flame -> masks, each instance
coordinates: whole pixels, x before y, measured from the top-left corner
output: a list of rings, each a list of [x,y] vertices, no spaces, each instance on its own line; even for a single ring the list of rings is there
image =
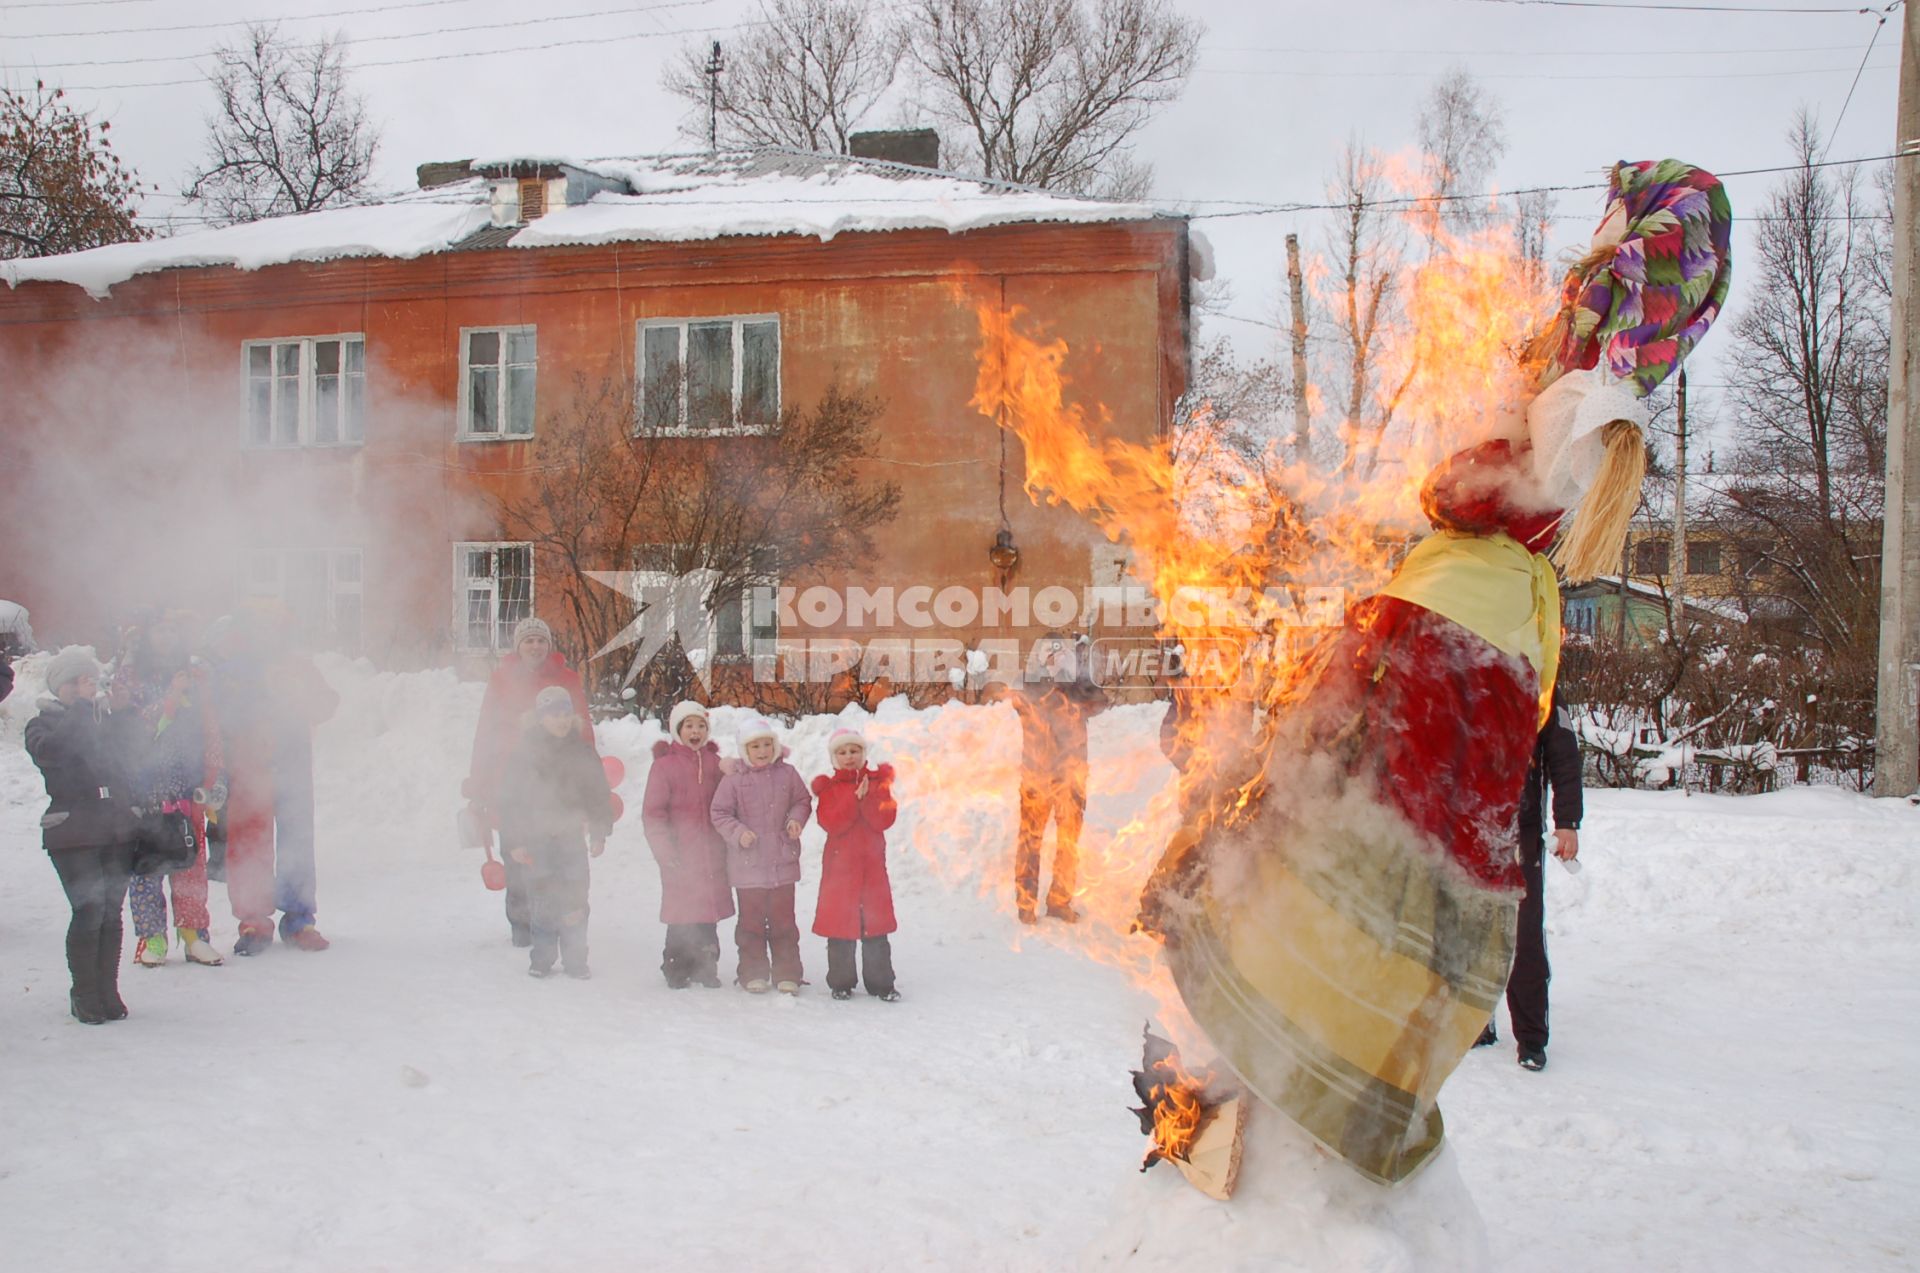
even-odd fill
[[[1151,740],[1128,739],[1125,750],[1096,755],[1090,786],[1103,808],[1123,808],[1118,827],[1089,818],[1080,838],[1080,870],[1073,897],[1081,923],[1012,930],[1017,944],[1036,934],[1117,969],[1157,999],[1169,1033],[1179,1038],[1187,1019],[1158,959],[1158,945],[1135,931],[1140,889],[1176,832],[1240,815],[1260,797],[1262,748],[1255,723],[1297,691],[1319,630],[1291,622],[1286,603],[1313,588],[1339,590],[1350,602],[1375,591],[1424,527],[1417,492],[1431,466],[1455,451],[1494,436],[1519,436],[1527,381],[1515,354],[1552,308],[1537,262],[1524,261],[1508,225],[1455,234],[1416,207],[1407,232],[1428,248],[1402,275],[1393,311],[1377,336],[1375,389],[1360,420],[1319,420],[1322,445],[1344,446],[1344,457],[1295,453],[1286,427],[1261,455],[1228,443],[1235,424],[1204,404],[1153,442],[1116,438],[1106,406],[1074,395],[1074,350],[1019,308],[1002,308],[987,280],[954,279],[953,295],[976,316],[980,343],[972,405],[1021,440],[1028,498],[1077,509],[1110,540],[1128,547],[1132,573],[1160,600],[1163,639],[1188,645],[1231,638],[1249,651],[1243,675],[1232,685],[1195,691],[1177,742],[1188,760],[1177,775]],[[972,886],[1006,912],[1016,904],[1003,851],[1015,836],[1011,793],[1019,788],[1017,723],[1006,710],[953,715],[940,729],[995,731],[954,740],[976,763],[914,775],[915,799],[930,811],[917,845],[949,887]],[[1197,1100],[1177,1082],[1169,1086],[1168,1144],[1187,1145],[1198,1126]],[[1229,618],[1179,601],[1196,590],[1247,598],[1244,612]],[[1333,272],[1315,260],[1308,271],[1318,293],[1338,284]]]
[[[1196,1076],[1181,1066],[1176,1055],[1170,1055],[1153,1063],[1150,1072],[1160,1080],[1149,1090],[1153,1127],[1146,1165],[1160,1158],[1179,1161],[1189,1160],[1193,1145],[1210,1111],[1200,1098],[1211,1080],[1211,1075]]]

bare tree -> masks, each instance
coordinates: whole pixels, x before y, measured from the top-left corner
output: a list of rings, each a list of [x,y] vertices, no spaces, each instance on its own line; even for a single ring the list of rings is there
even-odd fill
[[[1383,158],[1354,139],[1347,144],[1328,188],[1328,202],[1337,205],[1327,237],[1329,283],[1320,300],[1331,312],[1332,349],[1327,374],[1337,390],[1329,396],[1344,414],[1342,429],[1346,465],[1363,478],[1370,474],[1391,416],[1391,404],[1382,404],[1379,346],[1389,329],[1400,320],[1399,291],[1407,262],[1403,219],[1398,211],[1384,204],[1393,197]]]
[[[379,142],[378,128],[366,113],[364,99],[350,91],[345,39],[338,35],[305,45],[282,40],[275,25],[251,24],[240,44],[216,49],[217,68],[211,78],[219,102],[210,120],[207,160],[190,178],[184,195],[202,202],[215,220],[231,223],[311,211],[356,201],[369,182]]]
[[[503,534],[532,544],[542,577],[556,579],[566,621],[557,635],[567,653],[581,663],[611,642],[635,617],[635,601],[593,580],[592,572],[641,570],[679,576],[708,571],[707,611],[741,625],[749,588],[855,561],[869,549],[868,533],[897,514],[901,491],[891,482],[861,480],[853,467],[872,454],[883,404],[870,396],[833,387],[810,409],[789,408],[756,434],[715,439],[638,427],[647,418],[637,389],[625,378],[576,378],[568,402],[545,417],[534,442],[534,466],[541,476],[532,493],[503,500],[498,509]],[[688,670],[684,653],[675,652],[648,670],[641,701],[652,702],[684,692]],[[593,667],[588,682],[602,692],[619,685],[626,669],[611,662]]]
[[[109,126],[66,104],[63,91],[37,83],[30,95],[0,88],[0,258],[43,256],[150,237],[135,219],[140,186],[135,175],[111,148]]]
[[[1526,272],[1525,283],[1531,293],[1544,293],[1550,284],[1548,250],[1551,238],[1551,227],[1557,204],[1556,196],[1549,191],[1532,191],[1516,196],[1514,210],[1514,232],[1522,267]]]
[[[1194,67],[1203,25],[1174,11],[1167,0],[912,0],[905,14],[908,54],[920,72],[919,103],[929,115],[946,125],[967,155],[965,166],[986,176],[1070,191],[1140,192],[1148,180],[1129,154],[1132,140],[1158,107],[1178,97]]]
[[[1821,646],[1836,657],[1872,659],[1876,645],[1880,521],[1883,511],[1889,333],[1887,209],[1849,171],[1817,168],[1823,142],[1814,121],[1803,111],[1789,133],[1799,166],[1773,191],[1756,223],[1751,299],[1735,325],[1727,360],[1739,442],[1734,477],[1709,513],[1740,545],[1743,576],[1766,575],[1762,591],[1792,612]]]
[[[708,74],[708,47],[701,43],[686,45],[663,73],[664,88],[696,107],[683,131],[703,139],[707,136],[709,89],[715,90],[719,135],[730,144],[787,146],[818,152],[847,153],[849,136],[891,86],[901,58],[901,37],[883,18],[872,0],[761,0],[742,37],[724,49],[724,70],[716,79]]]
[[[1441,226],[1455,232],[1484,226],[1493,216],[1488,202],[1470,197],[1484,190],[1507,146],[1502,106],[1466,69],[1454,67],[1423,98],[1417,117],[1417,138],[1422,154],[1423,229],[1430,236]]]

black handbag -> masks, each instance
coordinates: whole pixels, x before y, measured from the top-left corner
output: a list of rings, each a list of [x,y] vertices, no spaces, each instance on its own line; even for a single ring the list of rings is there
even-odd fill
[[[144,811],[137,814],[133,842],[133,873],[142,876],[166,874],[190,868],[198,857],[198,841],[191,821],[185,814],[175,811]]]

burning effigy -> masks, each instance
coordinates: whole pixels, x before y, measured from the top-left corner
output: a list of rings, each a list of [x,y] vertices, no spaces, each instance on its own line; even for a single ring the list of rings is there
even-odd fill
[[[1510,970],[1521,885],[1515,828],[1523,781],[1559,667],[1559,575],[1583,581],[1617,564],[1645,472],[1645,396],[1677,368],[1717,319],[1729,286],[1731,210],[1720,181],[1692,165],[1666,160],[1614,166],[1605,215],[1545,326],[1504,350],[1505,366],[1457,409],[1478,416],[1456,436],[1474,440],[1433,465],[1418,486],[1418,502],[1431,528],[1382,586],[1349,607],[1343,624],[1308,649],[1276,662],[1261,693],[1265,719],[1251,745],[1196,766],[1180,802],[1185,819],[1140,896],[1140,927],[1160,937],[1183,1006],[1237,1083],[1371,1181],[1398,1185],[1429,1161],[1443,1140],[1438,1092],[1489,1019]],[[1008,341],[1011,317],[982,312],[985,348],[977,403],[1020,434],[1029,452],[1029,486],[1086,510],[1112,537],[1130,537],[1158,587],[1231,566],[1269,574],[1281,563],[1224,559],[1168,523],[1166,457],[1089,444],[1060,405],[1059,353]],[[1207,1085],[1196,1080],[1181,1099],[1162,1091],[1164,1109],[1178,1114]]]

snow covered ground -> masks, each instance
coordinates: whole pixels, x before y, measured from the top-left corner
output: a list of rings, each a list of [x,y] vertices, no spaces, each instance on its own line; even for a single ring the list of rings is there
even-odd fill
[[[1041,1269],[1165,1263],[1168,1242],[1189,1241],[1193,1268],[1412,1270],[1487,1262],[1497,1268],[1902,1269],[1919,1261],[1920,963],[1920,810],[1823,790],[1738,798],[1592,793],[1579,877],[1548,868],[1555,1032],[1546,1073],[1520,1072],[1507,1045],[1472,1054],[1443,1094],[1451,1149],[1406,1190],[1382,1192],[1304,1146],[1274,1117],[1257,1130],[1241,1199],[1226,1207],[1201,1199],[1164,1166],[1142,1177],[1126,1078],[1155,995],[1135,977],[1141,954],[1102,923],[1022,933],[1005,910],[1017,728],[1005,707],[883,712],[868,728],[880,757],[899,764],[905,812],[894,852],[901,1004],[827,999],[822,943],[805,940],[812,988],[797,1001],[665,988],[658,974],[657,886],[635,816],[654,727],[602,726],[602,748],[626,759],[628,815],[594,872],[592,982],[533,981],[451,826],[480,689],[444,674],[376,675],[363,665],[325,664],[346,702],[319,738],[323,955],[283,950],[218,968],[126,969],[130,1022],[89,1029],[65,1015],[64,901],[36,840],[42,789],[19,744],[38,670],[31,660],[0,716],[0,961],[0,1264],[19,1269]],[[1128,707],[1097,720],[1091,826],[1096,914],[1121,915],[1162,812],[1151,799],[1171,777],[1153,749],[1154,710]],[[801,772],[821,771],[827,721],[792,731]],[[216,944],[234,936],[215,885]]]

